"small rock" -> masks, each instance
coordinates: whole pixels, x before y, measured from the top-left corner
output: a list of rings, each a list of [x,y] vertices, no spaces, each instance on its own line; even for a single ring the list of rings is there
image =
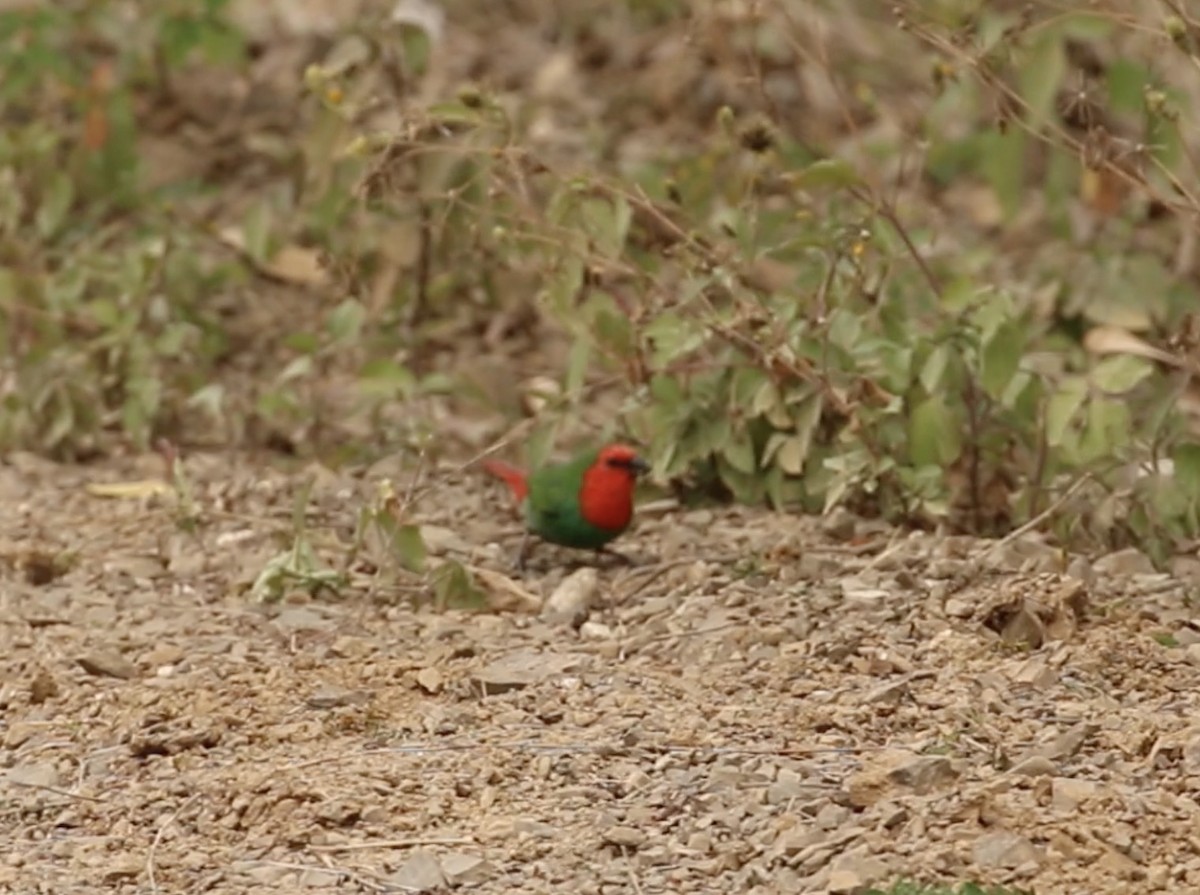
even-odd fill
[[[1200,643],[1192,643],[1187,646],[1184,651],[1185,658],[1192,664],[1196,665],[1200,665]]]
[[[1095,586],[1097,582],[1097,576],[1095,571],[1089,562],[1083,556],[1075,556],[1068,565],[1066,572],[1067,575],[1085,583],[1090,588]]]
[[[60,779],[58,771],[55,765],[51,763],[34,763],[36,764],[18,765],[9,769],[6,776],[11,783],[28,787],[55,787],[59,785]]]
[[[1051,776],[1057,772],[1057,764],[1046,757],[1038,755],[1032,755],[1010,767],[1009,773],[1013,775],[1030,777]]]
[[[794,779],[779,779],[770,784],[767,791],[767,802],[772,805],[785,804],[793,800],[801,798],[811,790],[798,780]]]
[[[840,854],[832,863],[827,888],[830,893],[858,893],[889,876],[889,869],[883,861],[864,853],[862,848]]]
[[[638,848],[647,841],[647,835],[641,830],[628,826],[617,825],[609,828],[602,834],[603,840],[609,844],[629,848]]]
[[[978,866],[988,868],[1015,868],[1028,862],[1040,864],[1042,857],[1040,850],[1026,837],[1007,831],[999,831],[981,836],[976,841],[973,847],[973,859]]]
[[[304,605],[288,605],[280,611],[274,620],[275,624],[290,631],[309,630],[321,631],[333,627],[334,622],[319,611]]]
[[[56,681],[45,669],[38,669],[30,684],[30,702],[35,705],[43,703],[58,696],[60,691]]]
[[[550,653],[542,653],[531,650],[520,650],[492,662],[476,673],[474,679],[486,695],[498,694],[531,686],[576,668],[582,663],[583,657]]]
[[[440,556],[450,553],[457,553],[469,556],[473,551],[473,546],[452,529],[434,525],[420,525],[420,534],[428,553],[433,556]]]
[[[103,876],[104,882],[113,883],[123,879],[132,879],[137,877],[145,870],[145,862],[137,857],[128,856],[114,856],[105,862]]]
[[[96,676],[106,676],[126,680],[132,679],[138,676],[138,670],[132,663],[117,652],[108,650],[98,650],[76,658],[78,663],[87,673]]]
[[[852,812],[849,808],[831,803],[828,803],[822,807],[814,819],[818,828],[826,830],[834,830],[842,826],[849,818]]]
[[[856,516],[845,508],[839,506],[830,511],[822,520],[821,526],[824,533],[835,540],[848,541],[854,537],[858,521]]]
[[[363,705],[371,700],[371,692],[363,690],[351,690],[334,686],[323,686],[310,695],[306,701],[310,707],[320,709],[329,709],[353,705]]]
[[[1135,548],[1129,548],[1105,556],[1097,560],[1093,567],[1095,572],[1102,576],[1109,577],[1125,577],[1142,574],[1155,574],[1157,570],[1147,556]]]
[[[1051,804],[1055,809],[1063,811],[1074,811],[1084,802],[1096,795],[1098,786],[1095,782],[1064,777],[1055,777],[1051,782]]]
[[[591,621],[586,621],[580,626],[579,630],[581,638],[585,640],[600,641],[611,640],[614,635],[610,626],[599,622]]]
[[[1049,666],[1043,657],[1035,657],[1023,661],[1010,671],[1009,675],[1014,682],[1027,685],[1041,689],[1051,686],[1057,682],[1059,675],[1057,671]]]
[[[332,655],[344,658],[356,659],[366,657],[373,649],[372,645],[365,639],[348,635],[338,637],[330,646],[329,651]]]
[[[1093,865],[1107,875],[1130,881],[1141,880],[1147,878],[1147,871],[1136,861],[1122,853],[1111,849],[1106,849],[1104,854]],[[1164,891],[1155,887],[1154,891]]]
[[[923,756],[893,769],[888,776],[894,782],[911,788],[919,795],[925,794],[938,786],[952,782],[958,775],[950,760],[943,756]]]
[[[1188,647],[1196,644],[1200,644],[1200,632],[1189,625],[1185,625],[1178,628],[1173,634],[1173,636],[1177,644],[1183,647]]]
[[[470,886],[479,885],[487,881],[495,875],[495,867],[481,855],[461,853],[451,853],[444,856],[441,860],[441,869],[447,881],[454,886]]]
[[[10,724],[3,738],[3,743],[6,749],[17,749],[34,736],[38,731],[38,726],[31,722],[15,721]]]
[[[174,644],[164,643],[159,643],[141,656],[141,661],[152,668],[157,668],[163,666],[176,665],[184,659],[186,654],[182,648]]]
[[[599,578],[596,568],[588,566],[577,570],[562,581],[547,600],[541,612],[541,618],[552,624],[565,624],[577,628],[585,621],[599,589]]]
[[[1092,735],[1099,731],[1099,725],[1089,722],[1080,722],[1067,731],[1046,743],[1033,747],[1018,762],[1023,761],[1025,757],[1040,756],[1060,762],[1073,756]]]
[[[341,874],[335,871],[317,868],[313,868],[303,872],[299,877],[298,884],[303,887],[316,888],[327,888],[337,886],[341,880]]]
[[[964,619],[971,617],[975,610],[973,605],[962,599],[957,597],[949,597],[945,603],[944,610],[947,616]]]
[[[869,704],[879,703],[884,704],[898,704],[909,691],[908,681],[904,680],[883,683],[867,692],[863,697],[865,702]]]
[[[412,852],[407,860],[389,877],[388,882],[403,891],[416,892],[427,892],[443,887],[447,882],[440,863],[434,854],[428,850],[420,849]]]
[[[435,694],[439,692],[444,685],[444,680],[440,671],[436,667],[428,666],[419,670],[416,675],[416,681],[419,687],[430,694]]]

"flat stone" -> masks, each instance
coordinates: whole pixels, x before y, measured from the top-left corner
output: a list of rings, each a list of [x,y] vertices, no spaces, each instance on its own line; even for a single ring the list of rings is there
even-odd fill
[[[491,879],[495,874],[495,868],[487,859],[480,855],[455,852],[442,856],[441,863],[442,871],[447,881],[453,886],[470,886],[479,885]]]
[[[642,846],[648,840],[644,831],[633,827],[617,825],[606,829],[602,834],[602,838],[606,843],[622,847],[635,848]]]
[[[59,773],[55,765],[51,763],[33,763],[11,767],[5,775],[10,782],[28,787],[55,787],[59,785],[60,779]]]
[[[307,698],[306,702],[311,708],[323,709],[366,704],[371,700],[372,695],[369,691],[357,689],[353,690],[335,686],[327,685],[321,687],[315,691]]]
[[[77,658],[78,664],[89,674],[96,676],[104,676],[127,680],[132,679],[138,676],[138,670],[132,663],[119,653],[109,650],[96,650],[83,655]]]
[[[1042,776],[1050,776],[1056,773],[1058,769],[1057,764],[1044,756],[1034,755],[1026,758],[1011,767],[1008,773],[1017,776],[1037,777]]]
[[[1092,781],[1063,777],[1055,777],[1051,782],[1051,803],[1054,808],[1061,811],[1074,811],[1083,803],[1096,795],[1099,789],[1098,784]]]
[[[974,862],[982,868],[1016,868],[1028,862],[1040,864],[1042,857],[1040,850],[1026,837],[1007,831],[998,831],[981,836],[975,842],[972,850]]]
[[[943,756],[922,756],[893,769],[889,774],[889,779],[896,783],[912,788],[918,794],[925,794],[938,786],[952,782],[959,776],[950,760]]]
[[[532,686],[562,674],[581,665],[586,657],[522,650],[510,654],[494,661],[478,671],[473,677],[486,695],[497,694]]]
[[[447,882],[440,863],[435,855],[428,850],[420,849],[412,852],[407,860],[389,877],[388,882],[403,891],[416,892],[429,892],[445,886]]]

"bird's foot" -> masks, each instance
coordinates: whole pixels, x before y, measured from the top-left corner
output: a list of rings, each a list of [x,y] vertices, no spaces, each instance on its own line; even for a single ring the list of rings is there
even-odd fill
[[[513,562],[513,566],[516,571],[522,572],[526,571],[529,555],[532,551],[534,545],[528,534],[524,533],[521,542]]]

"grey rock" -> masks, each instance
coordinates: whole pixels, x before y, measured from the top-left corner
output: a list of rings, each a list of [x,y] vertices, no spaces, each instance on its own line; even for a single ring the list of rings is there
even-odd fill
[[[481,855],[462,853],[456,852],[443,856],[441,860],[442,871],[447,881],[453,886],[464,886],[479,885],[487,881],[495,875],[495,867]]]
[[[521,650],[493,661],[475,674],[474,679],[486,694],[498,694],[537,684],[580,666],[587,657],[538,652],[531,650]]]
[[[389,877],[388,882],[403,891],[418,892],[429,892],[445,886],[447,882],[440,863],[435,855],[427,850],[419,849],[412,852],[407,860]]]
[[[950,760],[943,756],[921,756],[894,769],[888,775],[893,782],[912,788],[917,794],[924,794],[939,786],[952,782],[959,776]]]
[[[972,851],[974,862],[982,868],[1015,868],[1027,863],[1041,864],[1042,856],[1041,851],[1026,837],[1007,831],[998,831],[981,836],[974,844]]]
[[[77,662],[87,673],[96,676],[104,676],[127,680],[132,679],[138,676],[138,670],[131,662],[115,651],[109,650],[96,650],[78,657]]]

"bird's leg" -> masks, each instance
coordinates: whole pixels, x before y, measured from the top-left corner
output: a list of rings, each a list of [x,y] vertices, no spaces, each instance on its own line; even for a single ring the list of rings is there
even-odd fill
[[[627,555],[616,550],[610,547],[605,546],[596,549],[597,556],[610,556],[622,564],[632,566],[637,564],[635,560]]]
[[[527,530],[523,534],[521,542],[515,559],[514,566],[518,571],[525,571],[527,560],[529,555],[532,551],[534,545]]]

